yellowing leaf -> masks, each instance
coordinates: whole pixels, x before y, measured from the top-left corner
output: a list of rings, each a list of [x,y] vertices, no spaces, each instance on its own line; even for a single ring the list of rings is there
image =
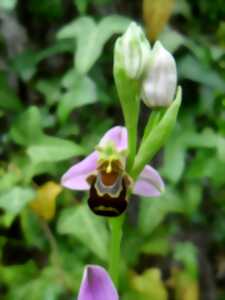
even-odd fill
[[[53,182],[49,181],[40,187],[37,192],[37,195],[31,203],[30,206],[35,213],[44,219],[48,221],[52,219],[54,217],[56,208],[56,199],[59,193],[61,192],[62,188],[61,186]]]
[[[186,271],[174,268],[172,271],[172,286],[174,287],[175,291],[175,299],[178,300],[199,300],[199,286],[197,280],[194,280]]]
[[[183,298],[179,298],[177,299],[188,300],[199,300],[199,290],[198,283],[196,282],[189,282],[189,285],[183,288]]]
[[[172,12],[173,4],[174,4],[174,0],[143,0],[143,15],[146,26],[147,32],[150,39],[154,41],[165,26]]]
[[[134,289],[140,294],[140,299],[146,299],[163,300],[167,300],[168,298],[167,291],[161,279],[161,273],[159,269],[156,268],[152,268],[147,270],[141,275],[135,275],[132,280]]]

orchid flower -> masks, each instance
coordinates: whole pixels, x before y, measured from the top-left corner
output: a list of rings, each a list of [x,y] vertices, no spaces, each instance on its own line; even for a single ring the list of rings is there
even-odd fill
[[[105,269],[99,266],[92,265],[88,265],[85,269],[80,289],[79,293],[78,298],[77,300],[117,300],[119,299],[118,294],[111,279]]]
[[[89,206],[94,213],[105,216],[117,216],[124,212],[128,204],[127,195],[128,188],[136,195],[147,197],[159,196],[161,192],[164,188],[164,184],[160,176],[156,170],[149,165],[146,165],[140,174],[136,182],[133,183],[132,180],[126,172],[126,164],[128,141],[127,128],[120,126],[116,126],[106,132],[100,141],[94,152],[93,152],[80,162],[72,166],[62,177],[61,184],[65,187],[74,190],[89,190],[89,198],[88,202]]]

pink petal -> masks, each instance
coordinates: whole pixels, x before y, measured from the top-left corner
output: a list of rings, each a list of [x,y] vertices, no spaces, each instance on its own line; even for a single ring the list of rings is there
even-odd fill
[[[116,144],[117,148],[119,151],[127,149],[128,145],[128,139],[127,130],[125,127],[119,126],[115,126],[106,132],[100,141],[99,146],[105,146],[107,142],[112,141]]]
[[[63,176],[61,180],[61,184],[65,187],[74,190],[87,190],[89,189],[89,185],[86,180],[89,174],[95,171],[97,166],[98,153],[95,151],[88,156],[84,159],[78,163],[72,166]]]
[[[148,165],[146,165],[144,169],[140,175],[136,183],[135,184],[133,193],[141,196],[148,197],[152,197],[159,196],[160,194],[164,189],[164,185],[163,181],[158,173],[155,169]]]
[[[84,273],[79,293],[78,298],[77,300],[117,300],[119,299],[118,294],[113,284],[111,279],[106,271],[101,267],[92,265],[93,266],[87,266]]]

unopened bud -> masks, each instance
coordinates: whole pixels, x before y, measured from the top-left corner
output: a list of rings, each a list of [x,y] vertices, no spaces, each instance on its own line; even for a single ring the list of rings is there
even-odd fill
[[[150,47],[149,43],[144,34],[141,28],[136,23],[132,22],[122,37],[118,38],[115,47],[115,60],[114,60],[116,68],[123,69],[126,75],[130,78],[135,79],[139,79],[142,75],[146,67],[148,61],[150,57]]]
[[[145,104],[150,107],[165,107],[169,106],[173,99],[174,98],[177,85],[177,75],[176,64],[174,59],[172,55],[164,48],[160,42],[156,42],[153,48],[152,52],[151,63],[149,63],[149,66],[142,84],[142,98]]]

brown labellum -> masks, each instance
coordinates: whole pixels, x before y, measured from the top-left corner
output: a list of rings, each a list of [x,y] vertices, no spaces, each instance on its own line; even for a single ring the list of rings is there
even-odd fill
[[[100,164],[97,170],[97,173],[90,175],[87,179],[90,185],[90,191],[89,195],[88,204],[90,208],[95,214],[103,216],[111,217],[115,217],[120,215],[126,210],[128,202],[127,197],[127,192],[128,188],[131,183],[131,179],[123,171],[120,161],[115,161],[110,162],[106,161]]]

